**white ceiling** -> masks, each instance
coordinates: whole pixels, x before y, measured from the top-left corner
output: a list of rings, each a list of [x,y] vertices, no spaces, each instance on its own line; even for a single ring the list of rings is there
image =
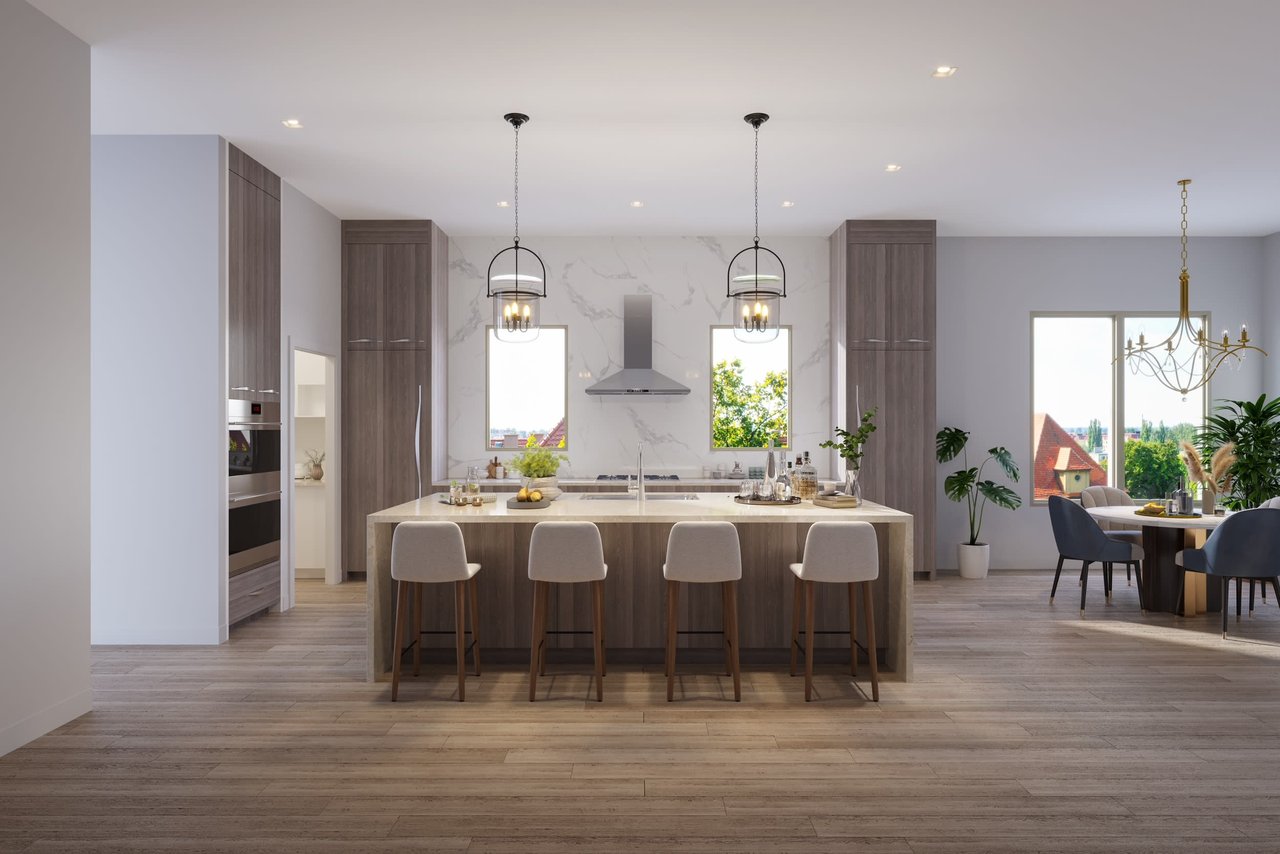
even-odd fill
[[[340,217],[432,217],[453,234],[505,234],[512,216],[495,203],[511,197],[511,130],[500,117],[512,109],[532,114],[522,136],[521,230],[528,234],[749,234],[751,222],[751,130],[740,117],[758,109],[774,116],[761,132],[762,234],[827,235],[842,218],[937,218],[942,235],[1153,235],[1177,230],[1177,178],[1192,177],[1192,234],[1260,235],[1280,231],[1280,62],[1275,58],[1280,6],[1275,0],[1069,0],[817,2],[604,2],[428,2],[403,0],[30,0],[93,47],[93,128],[97,133],[220,133]],[[929,72],[941,63],[960,67],[953,79],[935,80]],[[286,116],[303,120],[304,130],[284,129]]]

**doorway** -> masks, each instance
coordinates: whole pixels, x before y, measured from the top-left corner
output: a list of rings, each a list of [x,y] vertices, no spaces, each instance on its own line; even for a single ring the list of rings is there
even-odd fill
[[[323,579],[326,584],[338,584],[343,580],[337,558],[339,553],[337,435],[336,358],[294,347],[293,351],[292,404],[290,447],[292,466],[290,545],[290,563],[293,579]]]

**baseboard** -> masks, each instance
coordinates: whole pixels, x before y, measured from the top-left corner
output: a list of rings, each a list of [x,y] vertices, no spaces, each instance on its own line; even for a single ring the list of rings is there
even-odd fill
[[[38,712],[0,731],[0,757],[17,749],[86,713],[91,710],[91,692],[87,689]]]
[[[326,577],[324,568],[304,567],[295,567],[295,579],[317,579],[322,580]]]

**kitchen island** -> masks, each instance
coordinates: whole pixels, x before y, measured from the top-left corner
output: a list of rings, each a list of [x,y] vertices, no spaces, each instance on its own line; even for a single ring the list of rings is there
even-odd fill
[[[416,520],[452,520],[462,527],[468,560],[483,565],[478,577],[481,648],[488,661],[527,659],[531,633],[532,585],[527,576],[528,547],[533,527],[539,520],[592,521],[600,527],[609,574],[605,584],[605,633],[610,662],[660,664],[665,630],[665,583],[661,569],[671,526],[680,521],[730,521],[737,527],[742,547],[743,577],[739,584],[740,640],[745,663],[784,663],[789,656],[793,577],[787,564],[801,560],[808,526],[816,521],[847,520],[872,522],[878,534],[881,571],[875,586],[876,637],[882,676],[905,681],[912,679],[912,515],[868,502],[856,509],[828,509],[808,502],[786,507],[748,506],[723,493],[693,493],[691,498],[652,495],[643,502],[621,496],[565,494],[542,510],[508,509],[505,494],[481,507],[452,507],[435,494],[372,514],[367,519],[368,678],[372,681],[389,678],[394,644],[395,586],[390,576],[391,537],[397,523]],[[548,626],[561,632],[589,630],[591,623],[590,586],[566,584],[553,586]],[[721,617],[718,585],[687,585],[680,602],[680,630],[719,630]],[[814,623],[818,632],[848,632],[848,598],[842,586],[819,584]],[[424,629],[453,631],[453,594],[428,590],[425,612],[417,617]],[[589,634],[558,634],[548,639],[552,648],[591,650]],[[681,635],[681,646],[719,650],[722,640],[715,634]],[[839,648],[847,663],[848,634],[817,635],[815,647]],[[865,626],[859,625],[859,641],[865,642]]]

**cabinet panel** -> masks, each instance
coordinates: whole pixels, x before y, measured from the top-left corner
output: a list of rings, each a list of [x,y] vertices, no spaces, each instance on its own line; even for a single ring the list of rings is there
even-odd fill
[[[228,398],[247,399],[253,386],[246,352],[248,329],[249,305],[247,295],[247,265],[250,259],[247,245],[248,207],[256,189],[237,175],[230,173],[228,183],[228,263],[227,374]]]
[[[426,347],[430,325],[430,247],[425,244],[387,244],[381,246],[382,308],[386,344],[389,349],[422,349]]]
[[[343,244],[343,312],[346,346],[348,350],[382,349],[385,336],[382,326],[384,290],[382,283],[382,246],[375,244]]]
[[[228,309],[227,332],[228,397],[238,399],[279,400],[280,378],[280,205],[278,200],[234,172],[228,175]]]
[[[423,430],[427,422],[428,389],[425,384],[422,350],[386,351],[384,355],[384,371],[379,409],[381,416],[383,450],[382,457],[385,507],[419,498],[420,467],[426,448],[423,438]],[[427,479],[420,481],[425,485],[430,484]]]
[[[345,355],[343,361],[343,434],[342,438],[343,540],[343,571],[348,572],[364,572],[366,567],[366,516],[389,505],[381,499],[383,488],[382,415],[381,411],[383,364],[386,354],[378,351],[355,351]]]
[[[888,248],[882,244],[850,244],[848,252],[848,298],[846,302],[848,345],[850,349],[883,349],[888,347],[890,337],[888,317]]]
[[[927,244],[893,244],[885,246],[887,265],[888,312],[890,347],[897,349],[927,349],[933,347],[934,329],[933,258],[934,246]]]
[[[259,207],[262,216],[261,231],[263,238],[259,300],[260,321],[258,330],[261,352],[257,372],[260,392],[276,399],[280,398],[281,382],[281,205],[278,199],[266,193],[259,193]]]

